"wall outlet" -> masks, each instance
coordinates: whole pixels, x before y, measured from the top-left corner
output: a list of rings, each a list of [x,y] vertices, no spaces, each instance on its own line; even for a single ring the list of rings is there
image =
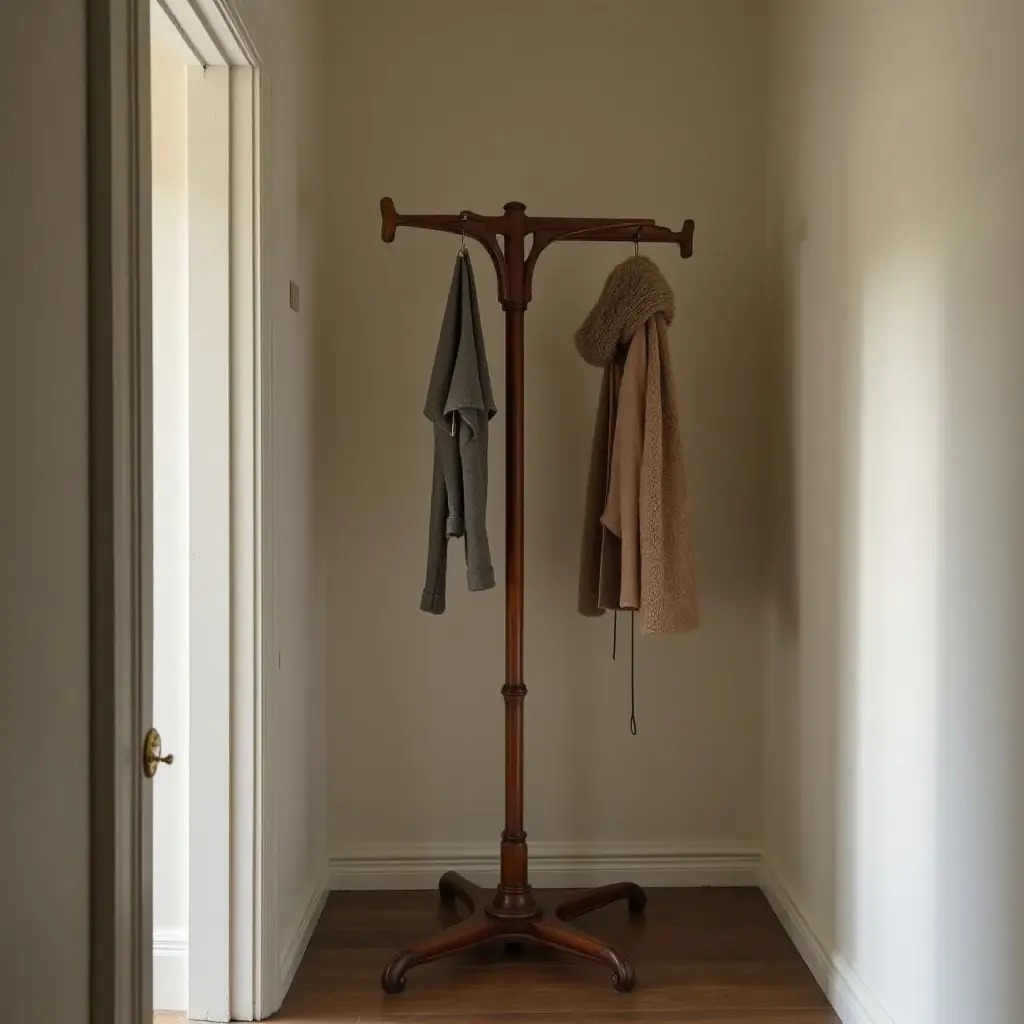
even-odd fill
[[[300,296],[299,287],[297,283],[293,281],[289,281],[289,302],[291,310],[298,312],[300,307]]]

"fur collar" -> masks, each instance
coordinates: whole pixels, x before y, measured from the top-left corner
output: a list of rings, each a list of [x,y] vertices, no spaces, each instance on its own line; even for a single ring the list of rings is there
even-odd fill
[[[646,256],[638,255],[627,259],[613,269],[606,280],[600,297],[575,336],[576,348],[585,361],[594,366],[604,366],[613,361],[618,345],[628,345],[636,331],[648,320],[659,312],[670,325],[674,314],[674,295],[668,283],[654,262]]]

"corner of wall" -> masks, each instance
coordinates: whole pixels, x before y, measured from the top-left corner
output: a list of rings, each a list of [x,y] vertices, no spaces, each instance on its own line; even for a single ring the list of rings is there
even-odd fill
[[[843,1024],[894,1024],[893,1020],[845,957],[837,951],[830,951],[820,937],[820,931],[812,924],[800,902],[798,895],[790,890],[768,858],[762,857],[759,880],[761,889],[775,914]]]
[[[276,995],[273,1006],[266,1008],[267,1014],[276,1013],[286,997],[323,911],[328,895],[328,875],[326,865],[316,872],[308,888],[308,897],[287,942],[282,943],[277,982]]]

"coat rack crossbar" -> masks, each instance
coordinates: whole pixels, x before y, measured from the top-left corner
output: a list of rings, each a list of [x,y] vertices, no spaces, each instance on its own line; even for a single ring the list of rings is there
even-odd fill
[[[537,260],[547,245],[561,241],[675,243],[684,259],[692,256],[694,222],[688,219],[678,233],[649,219],[527,217],[523,203],[507,203],[501,216],[485,216],[466,209],[456,214],[399,214],[391,198],[380,199],[382,241],[392,243],[399,226],[463,235],[483,245],[495,268],[499,299],[506,315],[506,455],[505,682],[501,689],[505,707],[505,822],[500,845],[500,882],[492,895],[454,872],[446,872],[438,882],[442,903],[450,909],[460,902],[471,916],[456,921],[439,934],[396,953],[382,972],[382,988],[391,994],[403,991],[410,968],[469,948],[505,942],[507,946],[533,945],[557,949],[611,967],[613,987],[626,992],[635,986],[635,969],[627,956],[569,923],[575,918],[619,900],[627,900],[630,914],[642,914],[647,896],[635,882],[621,882],[577,893],[560,902],[548,917],[528,884],[528,856],[523,814],[524,766],[523,730],[526,689],[523,674],[524,450],[524,313],[532,297],[532,279]],[[532,235],[529,254],[524,242]]]

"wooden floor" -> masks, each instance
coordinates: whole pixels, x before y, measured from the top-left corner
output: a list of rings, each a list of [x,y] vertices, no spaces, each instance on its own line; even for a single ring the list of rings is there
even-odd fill
[[[633,955],[638,979],[634,993],[615,993],[607,969],[562,954],[528,949],[514,957],[505,955],[501,946],[419,966],[410,972],[405,993],[387,997],[379,987],[379,974],[392,952],[437,930],[445,920],[435,892],[332,893],[277,1021],[283,1024],[372,1024],[379,1021],[440,1024],[491,1024],[538,1021],[544,1024],[661,1024],[839,1024],[761,893],[754,889],[651,889],[645,918],[630,922],[623,903],[579,919],[576,924],[614,942]]]

